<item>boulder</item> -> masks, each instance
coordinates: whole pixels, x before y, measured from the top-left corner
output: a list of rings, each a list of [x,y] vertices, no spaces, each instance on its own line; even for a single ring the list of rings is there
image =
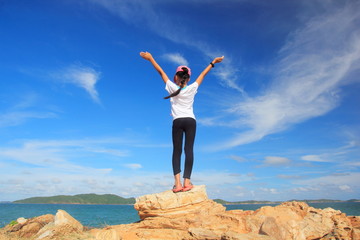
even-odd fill
[[[17,219],[17,222],[21,224],[23,224],[28,220],[23,217],[21,217]]]
[[[67,235],[69,234],[82,236],[84,228],[82,224],[65,211],[63,210],[58,210],[54,218],[54,221],[45,226],[40,230],[36,233],[37,240],[42,240],[59,239],[61,235],[62,236]]]
[[[143,236],[138,232],[146,229],[148,237],[155,236],[159,237],[162,231],[170,229],[176,230],[176,235],[162,235],[167,239],[262,239],[285,240],[289,239],[298,240],[317,239],[321,240],[330,239],[357,239],[360,229],[352,226],[357,224],[355,219],[351,220],[344,214],[339,211],[329,208],[323,210],[313,208],[302,202],[286,202],[274,207],[268,206],[263,207],[255,211],[247,211],[239,210],[225,211],[224,207],[208,199],[205,186],[196,186],[189,192],[179,193],[175,194],[171,191],[143,196],[136,199],[135,209],[137,210],[142,221],[136,224],[132,227],[132,231],[137,232],[137,236]]]
[[[66,212],[60,209],[55,216],[50,214],[45,215],[25,220],[20,219],[17,224],[13,225],[9,225],[0,230],[0,240],[25,239],[47,240],[68,239],[92,239],[94,237],[83,231],[84,227],[79,222]],[[65,236],[70,236],[71,234],[72,238],[68,238]]]
[[[50,214],[46,214],[48,215],[45,215],[29,219],[24,221],[20,219],[17,224],[11,226],[9,225],[3,228],[3,235],[6,235],[10,240],[13,236],[14,239],[23,238],[31,238],[36,235],[39,231],[41,229],[49,223],[53,221],[54,220],[54,216]]]
[[[212,212],[225,212],[225,207],[212,201],[209,201],[207,195],[206,190],[204,185],[199,186],[195,186],[191,191],[184,192],[174,193],[170,190],[161,193],[146,195],[136,198],[136,202],[134,208],[138,211],[139,217],[143,220],[148,217],[162,217],[173,218],[180,217],[185,215],[192,214],[204,213],[208,214]]]
[[[83,225],[64,210],[58,210],[58,211],[55,216],[54,226],[61,226],[66,225],[70,226],[74,229],[78,231],[82,231],[83,229]]]

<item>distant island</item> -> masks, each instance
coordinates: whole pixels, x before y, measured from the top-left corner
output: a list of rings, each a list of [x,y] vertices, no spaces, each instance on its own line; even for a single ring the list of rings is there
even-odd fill
[[[44,204],[98,204],[121,205],[135,204],[135,198],[125,198],[112,194],[106,194],[102,195],[94,194],[80,194],[72,196],[65,195],[61,195],[49,197],[34,197],[21,200],[14,201],[13,203],[23,203]]]
[[[33,197],[15,201],[11,203],[24,203],[39,204],[92,204],[107,205],[105,204],[114,205],[131,205],[135,204],[135,198],[125,198],[112,194],[105,194],[101,195],[90,193],[92,194],[80,194],[72,196],[66,195],[60,195],[48,197]],[[253,200],[232,202],[220,199],[214,199],[214,201],[223,205],[251,204],[280,204],[285,201],[259,201]],[[351,199],[346,201],[338,200],[325,199],[309,200],[298,200],[295,199],[287,201],[296,201],[309,203],[336,202],[360,202],[360,199]]]
[[[280,204],[284,202],[289,202],[293,201],[311,203],[323,203],[342,202],[360,202],[360,199],[352,199],[344,201],[342,200],[323,199],[311,200],[299,200],[295,199],[286,201],[259,201],[253,200],[243,201],[231,202],[220,199],[214,199],[214,201],[223,205],[228,205],[247,204]]]

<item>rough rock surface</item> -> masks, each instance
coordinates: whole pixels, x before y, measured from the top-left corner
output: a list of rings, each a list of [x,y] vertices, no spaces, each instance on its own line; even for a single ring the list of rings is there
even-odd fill
[[[98,229],[90,230],[94,236],[98,236],[104,231],[112,237],[107,239],[210,239],[255,240],[259,239],[288,240],[306,240],[315,239],[319,240],[342,239],[347,240],[358,239],[360,217],[348,217],[339,211],[330,208],[322,210],[313,208],[302,202],[286,202],[275,207],[263,207],[255,211],[244,211],[240,210],[226,211],[223,206],[207,198],[205,186],[197,186],[189,192],[175,194],[170,191],[143,196],[136,199],[135,209],[137,210],[142,221],[132,224],[112,226],[104,230]]]
[[[75,239],[80,239],[85,240],[90,239],[94,239],[94,237],[83,231],[84,227],[80,223],[67,213],[63,210],[59,210],[55,216],[50,214],[45,215],[38,217],[32,218],[27,220],[22,218],[18,224],[12,225],[8,225],[1,229],[0,230],[0,240],[26,240],[30,239],[43,240],[57,240],[64,239],[68,240]]]
[[[329,208],[321,210],[313,208],[302,202],[287,202],[274,207],[267,206],[254,211],[248,211],[238,210],[226,211],[224,206],[208,199],[205,186],[196,186],[188,192],[174,194],[171,190],[155,194],[147,195],[137,198],[134,206],[142,220],[136,223],[111,226],[101,229],[86,229],[76,220],[64,211],[59,210],[56,216],[48,215],[26,220],[13,226],[9,225],[0,230],[0,240],[25,239],[57,240],[62,239],[71,240],[80,239],[85,240],[89,239],[106,240],[143,240],[148,239],[169,240],[173,239],[204,240],[208,239],[217,240],[333,240],[337,239],[346,240],[360,240],[360,217],[349,217],[339,211]]]

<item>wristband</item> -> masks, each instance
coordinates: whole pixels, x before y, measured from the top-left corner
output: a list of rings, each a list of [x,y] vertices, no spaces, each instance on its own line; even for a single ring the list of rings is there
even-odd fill
[[[210,62],[210,63],[213,69],[215,67],[214,63]]]

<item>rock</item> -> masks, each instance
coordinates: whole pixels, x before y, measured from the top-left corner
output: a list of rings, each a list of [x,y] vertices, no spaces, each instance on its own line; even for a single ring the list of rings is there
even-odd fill
[[[54,226],[68,225],[75,229],[79,231],[81,231],[83,230],[83,226],[80,222],[75,219],[69,214],[66,211],[62,210],[58,210],[58,211],[55,216]]]
[[[199,186],[195,186],[191,191],[186,192],[182,192],[174,194],[171,190],[156,194],[147,195],[136,198],[136,202],[134,206],[142,220],[148,217],[172,217],[183,216],[187,214],[192,214],[200,212],[205,210],[203,206],[207,204],[208,199],[204,185]],[[225,211],[225,209],[222,205],[218,204],[215,211]],[[212,209],[216,205],[212,204],[210,205],[215,205],[210,208],[206,209],[206,211],[212,211]]]
[[[166,239],[266,239],[283,240],[292,239],[296,240],[317,239],[332,239],[329,237],[336,237],[333,239],[351,239],[358,233],[356,229],[352,227],[351,221],[341,212],[330,208],[322,210],[309,207],[305,202],[286,202],[280,205],[273,207],[267,206],[254,211],[244,211],[240,210],[226,211],[215,203],[207,198],[205,186],[196,186],[192,191],[183,193],[175,194],[170,191],[156,194],[142,196],[136,199],[135,209],[137,209],[140,217],[143,221],[138,223],[132,228],[136,233],[139,229],[147,229],[147,236],[151,238],[151,233],[159,235],[159,230],[169,229],[178,230],[177,235]]]
[[[97,239],[102,240],[100,239],[113,240],[120,240],[122,239],[118,232],[114,229],[109,227],[110,228],[107,228],[102,231],[95,231],[93,232],[93,236]]]
[[[19,232],[19,236],[25,238],[29,238],[37,234],[37,233],[43,226],[38,222],[31,222],[31,223],[24,225]]]
[[[78,235],[82,235],[83,231],[84,228],[82,224],[75,219],[69,214],[66,211],[62,210],[58,210],[54,218],[54,221],[45,226],[40,230],[36,233],[37,240],[57,239],[61,236],[69,234]]]
[[[274,239],[270,237],[265,235],[261,235],[254,233],[240,234],[230,231],[231,232],[227,232],[222,235],[221,240],[272,240]]]
[[[10,240],[13,236],[15,239],[22,238],[31,238],[36,235],[39,231],[41,229],[46,225],[54,220],[54,216],[50,214],[46,214],[48,215],[45,215],[29,219],[25,221],[21,220],[19,221],[24,223],[19,223],[13,226],[9,226],[9,225],[4,228],[4,234],[8,236]]]
[[[51,238],[53,234],[53,231],[49,230],[42,230],[44,231],[38,232],[38,233],[37,235],[39,236],[35,239],[38,240],[47,238]]]
[[[352,238],[355,240],[360,240],[360,217],[358,216],[352,216],[347,218],[350,220],[352,227],[353,225]]]
[[[19,224],[23,224],[28,220],[23,217],[21,217],[17,219],[17,221]]]
[[[215,239],[220,239],[220,236],[215,233],[212,231],[207,229],[199,228],[191,228],[188,230],[191,236],[196,239],[210,240]]]
[[[276,240],[280,240],[283,239],[283,235],[281,230],[277,224],[275,218],[273,217],[267,217],[260,227],[259,234],[264,235],[270,236],[274,239]]]
[[[92,236],[85,232],[83,232],[83,226],[75,219],[67,213],[65,211],[59,210],[56,215],[56,216],[49,214],[29,219],[25,221],[17,221],[22,222],[12,226],[9,225],[0,230],[0,240],[25,239],[47,240],[68,239],[94,239]],[[66,236],[72,236],[69,238]]]

